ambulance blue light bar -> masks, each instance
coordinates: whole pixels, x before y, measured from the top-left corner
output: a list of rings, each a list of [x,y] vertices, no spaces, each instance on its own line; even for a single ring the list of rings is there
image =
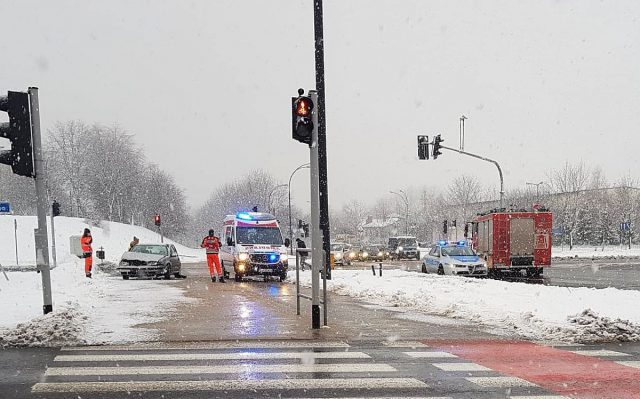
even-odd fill
[[[236,217],[239,219],[247,220],[251,220],[253,219],[251,215],[247,213],[241,212],[239,213],[237,213]]]

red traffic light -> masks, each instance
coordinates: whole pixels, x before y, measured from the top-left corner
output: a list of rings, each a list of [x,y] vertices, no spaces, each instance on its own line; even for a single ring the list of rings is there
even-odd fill
[[[310,98],[306,97],[299,97],[296,102],[295,111],[296,116],[301,117],[310,117],[313,109],[313,103]]]
[[[156,226],[160,226],[161,224],[161,218],[159,214],[155,214],[154,218],[154,222]]]

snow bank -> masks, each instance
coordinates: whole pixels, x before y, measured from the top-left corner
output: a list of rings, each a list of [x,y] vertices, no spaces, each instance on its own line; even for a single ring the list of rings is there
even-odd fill
[[[633,245],[631,249],[626,246],[605,246],[604,249],[602,247],[588,246],[576,246],[570,251],[568,246],[562,246],[558,243],[554,242],[554,245],[552,249],[552,257],[557,258],[617,258],[640,257],[640,247]]]
[[[631,290],[579,288],[572,288],[526,284],[484,279],[477,279],[420,274],[398,270],[385,271],[382,277],[373,276],[371,271],[333,270],[332,279],[327,282],[328,290],[379,305],[406,308],[411,312],[461,319],[502,335],[523,337],[534,340],[560,342],[580,342],[640,341],[640,309],[636,306],[640,301],[640,292]],[[301,285],[311,286],[311,275],[305,272],[301,277]],[[290,271],[289,278],[295,280],[295,273]]]
[[[99,226],[92,225],[86,219],[59,216],[55,218],[56,251],[58,264],[72,262],[78,258],[70,254],[69,247],[69,237],[82,234],[85,227],[91,229],[92,235],[94,241],[93,246],[94,251],[103,246],[107,261],[118,262],[121,256],[128,248],[130,242],[134,236],[138,237],[142,243],[160,243],[159,234],[143,227],[113,222],[102,221]],[[16,264],[14,229],[14,220],[17,224],[18,256],[20,265],[35,265],[34,230],[37,226],[37,218],[33,216],[22,216],[0,215],[0,264],[6,267]],[[165,242],[174,244],[184,263],[205,261],[206,256],[204,250],[188,248],[165,238]],[[49,245],[51,245],[50,226],[48,216],[47,220],[49,231]]]

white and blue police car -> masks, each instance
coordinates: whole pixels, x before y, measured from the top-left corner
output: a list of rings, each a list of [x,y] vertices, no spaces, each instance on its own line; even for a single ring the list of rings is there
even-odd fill
[[[431,247],[430,251],[424,258],[421,264],[418,266],[423,273],[436,273],[440,275],[460,275],[482,277],[487,276],[487,271],[486,262],[476,254],[474,250],[468,246],[467,242],[464,240],[455,242],[440,241]]]

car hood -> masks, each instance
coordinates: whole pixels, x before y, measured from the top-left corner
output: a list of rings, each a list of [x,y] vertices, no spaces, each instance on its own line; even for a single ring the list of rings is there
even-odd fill
[[[166,257],[167,256],[161,255],[144,253],[134,252],[125,252],[122,256],[122,260],[128,260],[147,261],[145,262],[154,261],[158,261]]]
[[[479,256],[475,255],[470,255],[472,256],[450,256],[449,258],[459,262],[464,262],[462,263],[471,262],[480,262],[481,260]]]

